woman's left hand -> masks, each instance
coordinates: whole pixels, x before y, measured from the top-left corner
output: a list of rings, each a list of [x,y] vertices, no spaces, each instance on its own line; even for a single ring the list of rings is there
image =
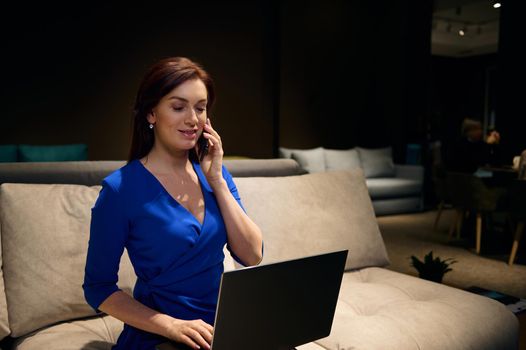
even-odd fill
[[[216,185],[220,184],[223,180],[222,171],[222,163],[224,151],[222,147],[221,138],[217,132],[212,127],[209,119],[208,118],[203,128],[203,136],[207,139],[209,144],[208,153],[200,163],[201,168],[209,183],[212,188]]]

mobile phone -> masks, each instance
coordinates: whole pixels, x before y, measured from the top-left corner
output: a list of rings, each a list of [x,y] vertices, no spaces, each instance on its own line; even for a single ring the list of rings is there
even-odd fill
[[[207,139],[203,136],[204,130],[197,142],[198,146],[198,156],[200,163],[208,153],[209,143]]]

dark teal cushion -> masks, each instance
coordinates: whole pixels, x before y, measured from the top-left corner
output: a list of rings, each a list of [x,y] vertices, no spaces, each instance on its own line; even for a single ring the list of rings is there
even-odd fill
[[[63,161],[76,161],[87,160],[87,144],[70,144],[68,145],[56,145],[48,146],[26,145],[19,145],[18,149],[19,153],[19,161],[28,162],[40,162]]]
[[[0,145],[0,162],[16,162],[17,160],[17,145]]]

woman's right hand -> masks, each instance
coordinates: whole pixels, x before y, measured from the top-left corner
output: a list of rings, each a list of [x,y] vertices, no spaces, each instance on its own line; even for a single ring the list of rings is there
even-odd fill
[[[168,330],[168,337],[177,342],[182,343],[196,349],[204,349],[209,350],[213,334],[213,327],[202,320],[193,320],[189,321],[177,319],[174,319],[171,324]]]

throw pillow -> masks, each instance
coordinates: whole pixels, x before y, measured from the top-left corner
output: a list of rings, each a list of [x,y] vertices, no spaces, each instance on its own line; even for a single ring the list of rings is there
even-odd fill
[[[306,150],[294,150],[291,155],[291,158],[295,160],[299,163],[301,167],[310,173],[321,172],[325,171],[325,161],[324,152],[322,147]]]
[[[332,251],[348,249],[349,253],[345,269],[355,269],[372,266],[384,266],[389,263],[385,247],[381,236],[363,174],[361,168],[348,171],[335,171],[284,177],[238,177],[234,179],[244,206],[248,214],[261,229],[265,246],[263,263],[269,263]]]
[[[17,160],[17,145],[9,144],[11,145],[0,145],[0,162],[16,162]]]
[[[390,147],[375,149],[370,149],[357,147],[358,152],[360,159],[360,161],[366,177],[368,178],[381,177],[395,177],[395,169],[394,164],[392,158],[392,148]]]
[[[342,150],[330,149],[324,149],[326,166],[326,170],[349,170],[359,168],[361,167],[360,160],[357,150],[353,148],[353,149]]]
[[[7,306],[12,337],[19,337],[42,327],[59,322],[95,315],[95,311],[86,303],[82,287],[89,235],[91,211],[100,190],[99,186],[36,184],[13,184],[5,183],[0,186],[0,220],[2,224],[3,265],[5,292],[9,302]],[[136,279],[126,252],[121,259],[119,274],[119,286],[124,290],[130,292]]]
[[[70,144],[68,145],[56,145],[48,146],[26,145],[19,145],[19,153],[20,161],[29,162],[41,162],[64,161],[78,161],[87,160],[87,144]]]
[[[294,150],[289,148],[279,147],[279,157],[282,158],[291,158],[291,155]]]

